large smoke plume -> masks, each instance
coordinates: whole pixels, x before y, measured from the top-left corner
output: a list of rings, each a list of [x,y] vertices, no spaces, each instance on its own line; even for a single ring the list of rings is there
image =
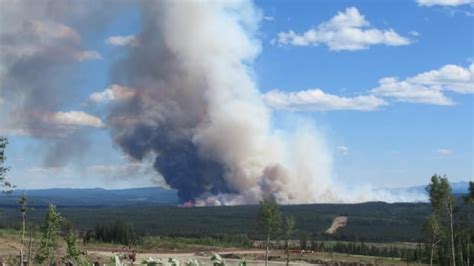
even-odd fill
[[[323,143],[309,127],[297,130],[291,134],[272,129],[272,113],[264,103],[252,77],[252,63],[261,50],[260,44],[256,36],[261,13],[248,1],[217,1],[195,2],[151,1],[143,7],[143,29],[138,38],[138,46],[130,48],[128,57],[116,65],[114,81],[134,90],[135,96],[115,107],[108,119],[115,140],[125,152],[134,158],[140,160],[147,156],[155,156],[154,165],[171,187],[177,189],[181,200],[207,204],[221,204],[256,203],[264,194],[272,194],[282,203],[327,201],[332,194],[329,181],[331,161]]]
[[[52,138],[56,144],[47,156],[47,161],[56,162],[75,151],[84,151],[85,145],[77,141],[84,136],[78,126],[107,127],[118,145],[129,157],[139,161],[153,160],[153,165],[169,186],[176,189],[182,202],[191,201],[196,204],[235,204],[256,203],[265,195],[273,195],[280,203],[299,203],[378,200],[404,200],[390,194],[367,191],[347,193],[332,181],[332,157],[325,145],[324,139],[310,122],[298,119],[290,130],[276,128],[271,111],[264,103],[254,77],[253,62],[261,51],[258,28],[262,14],[251,1],[76,1],[41,0],[37,1],[13,1],[9,11],[1,13],[0,50],[0,97],[11,100],[1,108],[12,114],[11,125],[18,125],[30,135],[41,138]],[[61,110],[74,96],[75,87],[67,86],[75,72],[73,68],[65,67],[77,62],[101,58],[98,52],[85,49],[80,33],[93,31],[110,22],[122,7],[139,5],[141,16],[141,30],[126,51],[126,57],[115,63],[111,71],[111,88],[106,94],[97,93],[92,99],[96,101],[118,99],[110,108],[106,122],[82,112]],[[81,149],[72,147],[70,143],[79,143]]]

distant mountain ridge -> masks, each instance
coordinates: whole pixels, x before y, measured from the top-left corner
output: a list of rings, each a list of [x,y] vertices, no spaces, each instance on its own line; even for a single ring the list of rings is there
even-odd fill
[[[156,205],[175,205],[179,203],[176,190],[167,189],[156,187],[147,187],[143,188],[117,189],[110,190],[99,188],[85,188],[83,189],[69,188],[35,189],[27,190],[15,190],[10,194],[0,195],[0,205],[17,205],[18,197],[25,193],[28,197],[29,204],[32,206],[41,206],[51,204],[55,204],[59,206],[110,206],[133,205],[149,206]]]
[[[450,184],[454,195],[455,194],[464,194],[468,193],[469,183],[468,181],[460,181],[458,182],[451,182]],[[395,192],[401,192],[418,193],[427,194],[426,189],[427,185],[424,186],[422,185],[418,186],[413,186],[404,188],[400,188],[390,189],[390,191]]]
[[[30,206],[46,206],[49,204],[54,204],[59,206],[76,207],[127,206],[145,206],[176,205],[180,203],[175,190],[156,187],[145,187],[143,188],[115,189],[91,188],[61,188],[41,189],[15,190],[10,194],[0,194],[0,206],[5,206],[9,207],[18,206],[18,198],[25,192],[28,197]],[[393,193],[415,193],[428,194],[425,190],[426,186],[414,186],[402,188],[392,188],[387,190]],[[463,194],[468,193],[469,182],[465,181],[450,183],[454,194]]]

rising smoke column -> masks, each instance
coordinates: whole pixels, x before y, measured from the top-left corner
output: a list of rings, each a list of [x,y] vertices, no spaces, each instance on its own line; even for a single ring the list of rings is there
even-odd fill
[[[181,201],[195,201],[199,204],[226,204],[255,203],[265,194],[272,194],[281,202],[315,202],[329,188],[330,160],[321,141],[307,130],[301,130],[294,141],[283,141],[288,135],[272,130],[272,113],[264,103],[252,77],[252,63],[262,48],[256,36],[261,14],[250,1],[206,1],[202,2],[166,1],[145,2],[143,9],[143,28],[138,37],[138,46],[130,48],[128,57],[116,64],[113,80],[134,90],[134,97],[115,106],[108,119],[115,140],[127,154],[138,160],[153,156],[155,169],[162,174],[168,185],[177,190]]]
[[[137,160],[152,160],[155,168],[164,178],[168,185],[177,189],[182,202],[190,200],[198,204],[233,204],[256,203],[263,195],[272,194],[282,203],[355,202],[371,200],[414,200],[414,196],[402,194],[396,196],[386,191],[375,191],[368,187],[344,192],[341,184],[331,181],[331,155],[325,146],[324,140],[308,121],[297,119],[286,129],[275,129],[271,111],[262,101],[260,93],[253,78],[252,65],[261,49],[257,35],[261,14],[250,1],[199,1],[57,0],[11,0],[0,9],[0,113],[4,115],[0,123],[0,134],[5,127],[48,142],[45,165],[57,166],[86,153],[90,128],[108,128],[119,147],[128,155]],[[100,60],[102,55],[86,46],[82,37],[92,32],[99,32],[125,9],[141,5],[142,31],[128,50],[126,58],[114,65],[111,71],[111,89],[120,94],[119,101],[111,105],[106,125],[98,118],[83,111],[66,109],[73,102],[77,101],[77,91],[81,84],[76,66],[89,60]],[[98,102],[103,95],[99,93],[96,98]]]

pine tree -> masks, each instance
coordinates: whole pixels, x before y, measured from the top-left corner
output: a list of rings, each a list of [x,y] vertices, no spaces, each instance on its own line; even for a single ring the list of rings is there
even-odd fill
[[[72,224],[68,223],[68,231],[64,239],[66,243],[67,247],[67,255],[68,259],[74,261],[72,262],[77,262],[79,259],[80,252],[77,246],[77,235]]]
[[[64,219],[61,215],[53,204],[49,205],[44,224],[42,230],[42,235],[39,246],[38,252],[36,258],[39,263],[48,262],[54,262],[55,256],[56,251],[58,247],[57,237],[58,237],[59,230],[64,220]]]
[[[4,166],[4,163],[6,159],[5,152],[8,142],[7,138],[3,137],[0,136],[0,191],[4,192],[5,193],[10,193],[14,187],[6,178],[7,172],[11,169],[8,167]]]

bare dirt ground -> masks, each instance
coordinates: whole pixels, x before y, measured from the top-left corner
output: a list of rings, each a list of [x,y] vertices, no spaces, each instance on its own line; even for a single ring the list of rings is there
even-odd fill
[[[334,234],[338,229],[343,227],[346,226],[348,219],[346,216],[341,216],[334,218],[334,219],[330,227],[326,231],[326,233],[330,234]]]
[[[20,246],[14,238],[14,237],[9,236],[7,237],[0,237],[0,256],[3,255],[12,254],[18,252],[18,251],[20,248]]]
[[[169,258],[179,259],[181,265],[193,259],[197,260],[200,265],[213,265],[210,259],[214,251],[220,254],[228,266],[235,266],[244,260],[250,265],[263,266],[265,257],[265,251],[261,249],[250,249],[224,248],[205,246],[189,246],[183,249],[174,249],[176,250],[165,249],[131,250],[125,247],[119,245],[105,244],[89,244],[86,246],[79,244],[80,250],[84,252],[86,259],[91,262],[97,262],[101,265],[115,265],[111,259],[117,256],[121,259],[122,265],[139,265],[144,260],[151,258],[155,261],[159,259],[163,262],[167,262]],[[342,266],[355,265],[407,265],[407,263],[396,259],[351,255],[335,253],[292,253],[290,265],[294,266],[319,265],[338,265]],[[18,265],[19,250],[21,246],[19,242],[19,237],[17,233],[10,233],[0,232],[0,265],[5,262],[5,265]],[[281,250],[272,250],[269,257],[271,266],[278,266],[286,264],[286,254]],[[129,253],[136,253],[135,263],[131,263],[127,258]],[[57,251],[57,258],[64,257],[66,253],[63,247]],[[418,265],[416,264],[410,263],[410,265]]]
[[[160,260],[165,263],[169,258],[173,258],[179,260],[182,264],[191,260],[197,260],[200,265],[212,265],[212,262],[210,258],[212,254],[194,253],[137,253],[135,265],[137,265],[144,260],[151,258],[156,261],[156,260]],[[264,251],[242,250],[228,253],[224,252],[219,254],[224,257],[229,256],[234,256],[235,254],[239,254],[245,257],[246,255],[249,259],[224,258],[226,265],[233,266],[237,266],[243,260],[247,261],[247,265],[254,265],[258,266],[265,265],[264,260],[258,260],[252,259],[253,255],[259,255],[263,256]],[[104,258],[109,258],[115,256],[122,257],[123,253],[116,253],[108,251],[90,251],[89,254]],[[268,265],[286,265],[286,261],[270,261]],[[315,265],[302,261],[300,262],[293,262],[290,264],[296,266],[301,265]],[[128,260],[125,259],[120,261],[123,263],[129,263],[132,265]]]

